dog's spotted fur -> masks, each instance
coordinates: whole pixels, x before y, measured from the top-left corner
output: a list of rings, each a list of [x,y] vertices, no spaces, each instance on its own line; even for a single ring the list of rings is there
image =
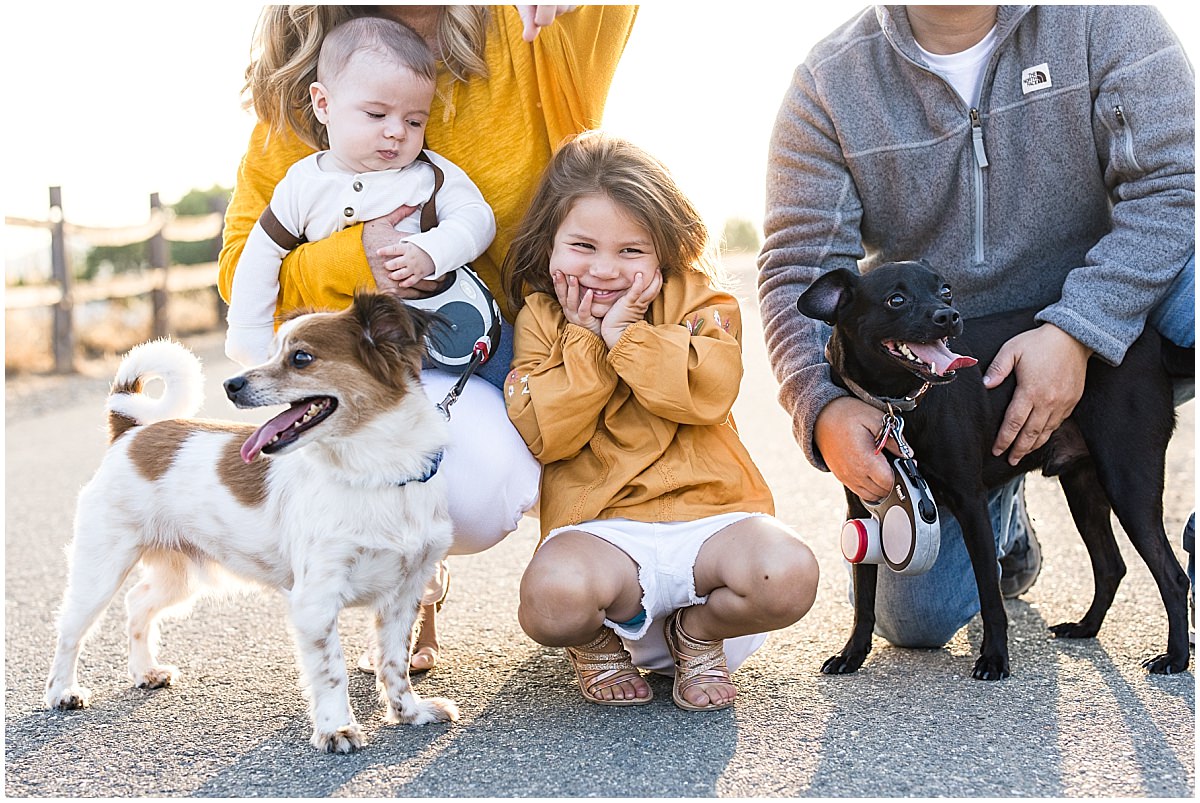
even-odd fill
[[[442,475],[427,476],[447,440],[447,424],[418,383],[429,316],[387,296],[360,294],[345,312],[302,314],[281,326],[273,359],[226,382],[227,393],[238,407],[260,407],[323,397],[337,404],[328,418],[288,434],[295,440],[274,445],[271,460],[244,446],[255,427],[187,418],[197,411],[202,380],[196,358],[175,342],[157,341],[137,347],[121,364],[109,401],[110,447],[94,479],[81,491],[56,654],[47,682],[45,702],[51,708],[80,708],[89,704],[90,692],[78,684],[76,667],[83,639],[135,565],[140,564],[142,575],[127,595],[131,676],[138,687],[157,688],[174,683],[179,670],[157,662],[157,621],[165,610],[182,608],[214,578],[230,575],[282,591],[288,597],[303,686],[310,703],[314,746],[323,751],[349,752],[365,743],[348,701],[346,665],[337,632],[338,612],[346,604],[370,606],[376,627],[378,684],[389,722],[424,723],[458,718],[452,700],[417,697],[408,679],[409,639],[425,583],[452,540]],[[146,382],[160,377],[167,388],[158,399],[142,393]]]

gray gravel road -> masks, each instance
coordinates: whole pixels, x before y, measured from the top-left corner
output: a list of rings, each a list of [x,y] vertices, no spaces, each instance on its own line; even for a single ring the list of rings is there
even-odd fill
[[[775,384],[765,363],[750,275],[738,262],[746,326],[746,380],[735,412],[745,438],[776,495],[780,517],[795,526],[817,553],[823,572],[816,606],[802,622],[775,635],[735,676],[740,696],[734,709],[710,714],[685,713],[671,705],[668,681],[653,677],[656,702],[643,708],[600,708],[582,702],[562,652],[531,643],[514,620],[519,576],[536,542],[536,523],[528,520],[501,545],[482,555],[452,558],[453,588],[443,613],[445,638],[441,666],[418,683],[420,693],[455,698],[463,711],[460,723],[417,728],[384,726],[370,677],[355,673],[350,684],[354,705],[371,744],[350,756],[319,756],[311,748],[281,599],[264,593],[199,604],[191,617],[165,624],[163,656],[183,669],[178,686],[152,693],[131,688],[125,676],[121,598],[104,617],[84,654],[82,676],[95,693],[92,709],[66,713],[43,711],[39,703],[53,645],[53,617],[64,583],[63,548],[69,537],[75,494],[98,465],[104,445],[102,405],[112,366],[93,376],[6,382],[5,791],[8,796],[387,797],[1194,797],[1195,788],[1195,675],[1147,677],[1138,662],[1165,646],[1165,615],[1149,573],[1121,535],[1129,573],[1098,639],[1079,642],[1053,640],[1046,627],[1081,614],[1091,594],[1089,562],[1055,482],[1032,476],[1027,498],[1046,555],[1043,575],[1024,599],[1009,602],[1013,676],[997,684],[972,681],[970,671],[981,633],[977,619],[940,650],[901,650],[879,641],[858,674],[830,679],[816,670],[847,636],[851,615],[835,542],[844,511],[840,486],[805,463],[775,398]],[[1183,409],[1168,460],[1167,526],[1174,539],[1195,503],[1194,402]],[[217,387],[235,368],[220,355],[220,338],[211,335],[188,340],[207,364],[210,388],[205,416],[262,420],[232,411]],[[365,644],[366,617],[349,610],[341,622],[347,653],[354,657]]]

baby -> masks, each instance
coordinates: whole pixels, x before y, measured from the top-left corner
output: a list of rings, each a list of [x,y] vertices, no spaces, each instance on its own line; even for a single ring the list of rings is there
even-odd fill
[[[418,212],[397,223],[397,231],[408,232],[402,253],[388,260],[387,268],[399,287],[409,287],[424,279],[436,279],[474,260],[487,248],[495,234],[495,217],[479,190],[460,168],[433,152],[423,150],[424,134],[435,89],[436,61],[426,43],[405,25],[381,18],[363,17],[350,20],[330,32],[322,43],[315,82],[309,87],[313,113],[326,129],[329,147],[295,163],[276,187],[269,205],[248,237],[232,282],[225,351],[228,357],[243,365],[262,364],[270,355],[279,285],[279,266],[290,251],[306,241],[322,239],[349,226],[379,218],[402,206],[418,207],[428,202],[437,185],[437,219],[422,227]]]

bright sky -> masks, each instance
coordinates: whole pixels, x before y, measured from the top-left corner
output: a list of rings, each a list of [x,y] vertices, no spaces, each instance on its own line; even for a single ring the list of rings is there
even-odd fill
[[[144,220],[151,191],[170,204],[190,189],[231,184],[252,124],[252,116],[239,108],[239,94],[258,6],[243,4],[90,3],[86,4],[22,3],[3,12],[6,44],[0,51],[6,79],[4,214],[38,219],[46,216],[48,185],[62,185],[65,215],[75,223],[124,226]],[[685,4],[644,4],[610,95],[605,127],[643,146],[667,163],[716,233],[731,215],[761,221],[766,148],[775,115],[794,68],[817,40],[857,12],[862,6],[819,3],[730,4],[708,1]],[[1198,34],[1189,2],[1159,5],[1195,60]],[[6,254],[21,240],[10,230],[6,232]]]

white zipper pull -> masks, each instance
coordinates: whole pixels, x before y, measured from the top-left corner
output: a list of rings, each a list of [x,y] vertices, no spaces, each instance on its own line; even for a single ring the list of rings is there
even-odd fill
[[[979,167],[984,168],[988,167],[989,163],[985,152],[983,140],[983,135],[978,109],[970,108],[970,120],[972,132],[972,137],[975,156]]]

